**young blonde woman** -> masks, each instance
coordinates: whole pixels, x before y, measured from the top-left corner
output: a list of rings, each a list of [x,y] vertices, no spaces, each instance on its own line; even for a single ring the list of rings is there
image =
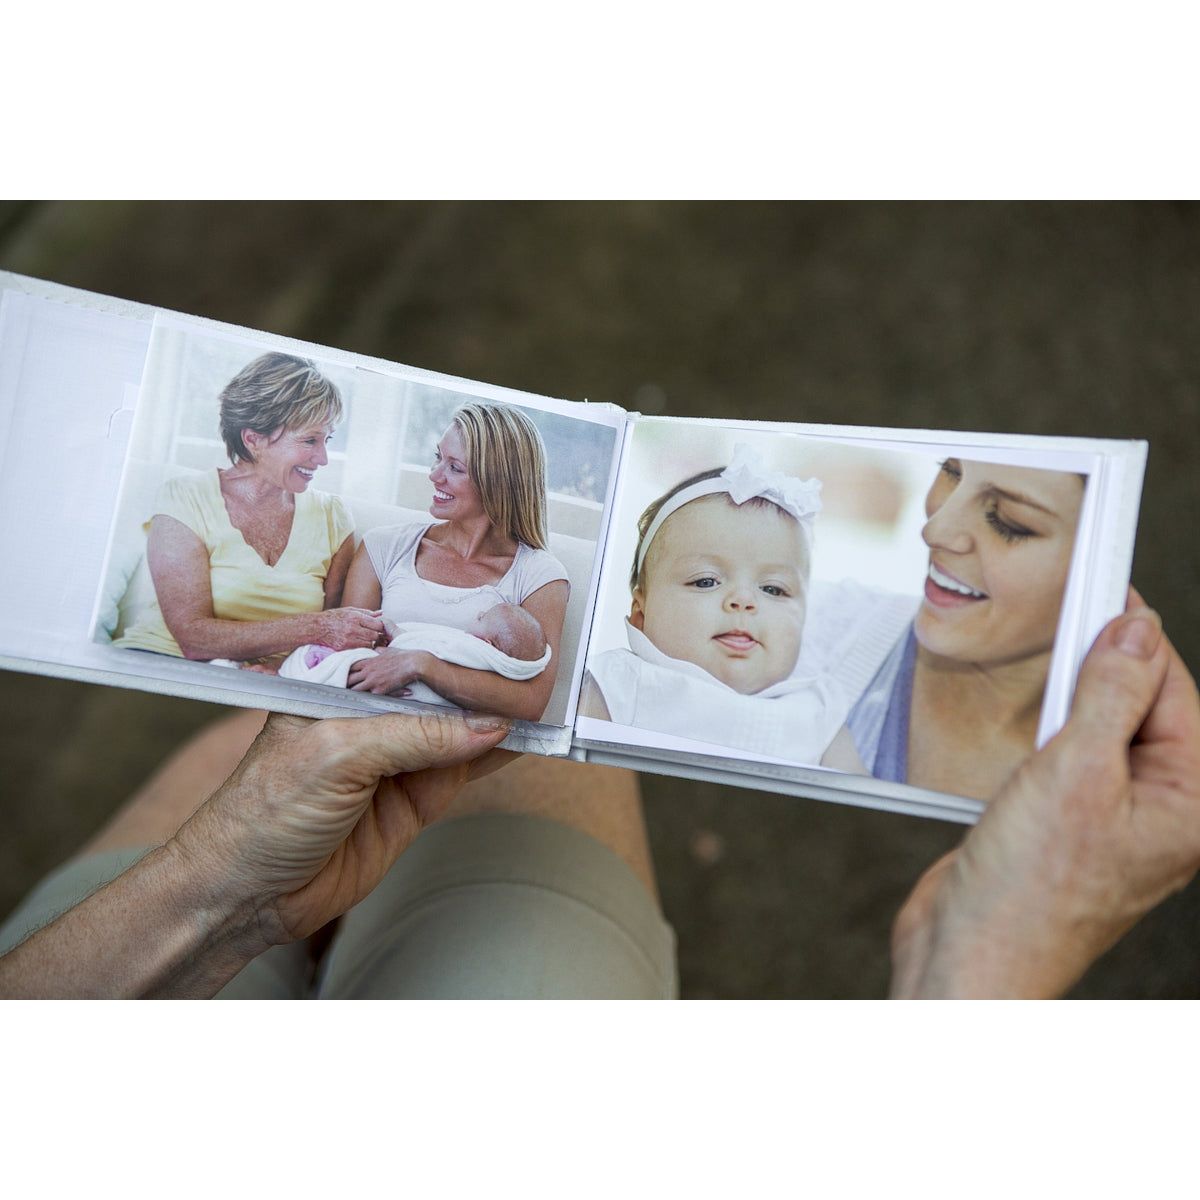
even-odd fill
[[[352,668],[347,685],[354,690],[396,695],[417,680],[456,706],[534,721],[541,717],[553,691],[569,590],[567,572],[547,548],[546,481],[545,453],[539,433],[525,414],[513,407],[475,403],[460,407],[439,441],[429,478],[434,487],[429,521],[368,531],[351,565],[344,595],[347,604],[381,612],[394,622],[425,621],[470,631],[480,614],[500,603],[518,604],[537,620],[552,651],[548,668],[535,678],[521,681],[444,662],[428,652],[387,649]]]

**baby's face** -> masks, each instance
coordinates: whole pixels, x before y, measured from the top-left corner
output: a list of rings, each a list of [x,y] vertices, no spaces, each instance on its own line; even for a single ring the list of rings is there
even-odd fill
[[[663,654],[696,664],[743,695],[756,693],[788,677],[797,662],[806,610],[806,548],[798,521],[772,506],[744,505],[735,507],[720,495],[688,503],[665,521],[647,553],[644,589],[635,592],[631,620]]]

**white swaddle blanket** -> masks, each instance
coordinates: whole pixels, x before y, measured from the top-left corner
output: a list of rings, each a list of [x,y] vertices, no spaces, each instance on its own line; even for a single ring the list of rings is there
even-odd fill
[[[468,668],[491,671],[512,680],[526,680],[538,676],[550,662],[552,649],[548,646],[540,659],[524,660],[507,655],[491,644],[465,631],[448,626],[421,622],[406,622],[396,626],[397,632],[389,644],[391,649],[428,651],[443,661]],[[378,655],[378,650],[354,649],[329,653],[310,666],[313,651],[323,648],[311,646],[300,646],[279,666],[280,677],[345,688],[350,669],[354,663]],[[417,680],[408,686],[410,699],[441,704],[449,703],[424,684]]]

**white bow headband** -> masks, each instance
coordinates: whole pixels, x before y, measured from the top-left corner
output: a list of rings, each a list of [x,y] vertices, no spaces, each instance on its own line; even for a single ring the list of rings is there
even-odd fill
[[[660,508],[647,530],[638,550],[636,572],[640,575],[646,554],[653,539],[666,520],[683,506],[706,495],[727,493],[738,506],[757,496],[769,500],[790,514],[799,522],[807,546],[811,554],[814,519],[823,506],[820,499],[821,481],[815,478],[804,480],[769,469],[760,455],[746,444],[735,444],[731,462],[720,475],[694,483],[673,495]]]

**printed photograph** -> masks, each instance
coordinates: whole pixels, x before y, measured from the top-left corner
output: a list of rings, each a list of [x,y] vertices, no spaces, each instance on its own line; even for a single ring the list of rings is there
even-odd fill
[[[312,359],[182,324],[160,323],[154,327],[92,636],[123,651],[151,653],[351,691],[490,712],[551,725],[569,724],[580,673],[577,663],[616,444],[612,418],[580,419],[546,408],[501,402],[409,379]]]
[[[618,743],[824,767],[984,799],[1033,748],[1086,484],[1084,475],[920,450],[878,449],[824,438],[647,419],[636,425],[609,539],[609,555],[578,713],[601,722],[585,736]]]

